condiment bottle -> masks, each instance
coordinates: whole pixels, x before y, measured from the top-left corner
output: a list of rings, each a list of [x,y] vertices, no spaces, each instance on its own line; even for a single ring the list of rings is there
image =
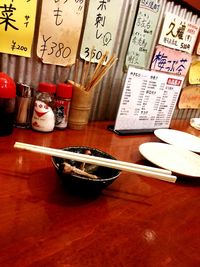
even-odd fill
[[[13,131],[14,120],[15,110],[16,89],[16,86],[14,80],[5,73],[1,72],[0,73],[0,136],[10,135]]]
[[[54,105],[54,98],[56,90],[56,85],[54,84],[42,82],[43,83],[39,83],[38,90],[36,94],[34,103],[32,119],[32,128],[35,130],[43,132],[50,132],[54,130],[55,124]]]
[[[69,113],[70,105],[72,94],[72,86],[71,84],[59,83],[57,87],[55,105],[55,127],[58,129],[65,129],[67,126]]]
[[[32,88],[28,85],[21,83],[17,83],[17,96],[16,100],[15,119],[15,125],[16,127],[25,128],[30,128],[31,124],[31,119],[33,96],[33,88]]]

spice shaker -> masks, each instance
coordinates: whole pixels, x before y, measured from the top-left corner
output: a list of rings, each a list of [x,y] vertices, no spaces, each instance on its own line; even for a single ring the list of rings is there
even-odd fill
[[[14,122],[15,108],[16,90],[16,86],[14,80],[5,73],[1,72],[0,73],[0,136],[10,135],[13,131]]]
[[[31,124],[31,119],[33,96],[33,88],[32,88],[28,85],[21,83],[17,83],[17,88],[16,86],[17,92],[16,102],[15,117],[15,125],[16,127],[25,128],[30,128]]]
[[[32,119],[31,125],[33,129],[38,131],[45,132],[52,132],[55,126],[54,103],[54,99],[56,90],[56,86],[55,84],[42,82],[43,83],[39,83],[38,90],[36,94],[34,103]]]
[[[72,94],[72,86],[71,84],[59,83],[57,87],[55,105],[55,127],[58,129],[65,129],[67,126],[69,113],[70,105]]]

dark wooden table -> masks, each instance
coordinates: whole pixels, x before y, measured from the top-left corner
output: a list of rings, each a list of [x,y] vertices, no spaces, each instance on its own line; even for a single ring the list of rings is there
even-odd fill
[[[15,129],[12,135],[5,137],[0,137],[1,164],[0,171],[0,267],[44,266],[53,267],[160,267],[200,267],[200,183],[198,179],[180,179],[174,184],[125,172],[97,198],[93,199],[82,198],[65,192],[56,173],[49,156],[14,149],[13,146],[16,141],[58,148],[73,145],[85,145],[95,147],[108,152],[119,159],[136,163],[144,163],[138,149],[139,144],[150,141],[160,141],[152,134],[142,134],[127,136],[119,136],[106,129],[108,122],[92,122],[85,130],[79,131],[72,130],[56,131],[49,133],[41,133],[23,129]],[[187,121],[172,122],[172,128],[186,131],[200,137],[200,132],[190,127]]]

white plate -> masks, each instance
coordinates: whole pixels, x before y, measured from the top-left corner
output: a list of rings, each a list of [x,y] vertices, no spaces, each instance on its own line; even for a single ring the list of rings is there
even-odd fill
[[[139,150],[142,155],[148,160],[154,164],[162,168],[170,170],[175,173],[177,174],[195,177],[200,177],[200,156],[197,154],[191,151],[184,149],[180,147],[168,144],[156,142],[149,142],[143,144],[139,146]]]
[[[200,153],[200,138],[191,134],[181,131],[170,129],[158,129],[154,131],[154,134],[161,140],[167,143],[172,144],[177,146],[182,147],[194,152]]]
[[[200,130],[200,118],[191,118],[190,121],[190,125],[194,128],[198,130]]]

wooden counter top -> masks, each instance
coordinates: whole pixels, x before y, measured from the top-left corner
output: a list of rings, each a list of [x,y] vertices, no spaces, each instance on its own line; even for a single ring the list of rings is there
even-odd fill
[[[13,146],[16,141],[58,148],[73,145],[85,145],[98,148],[111,154],[120,160],[130,161],[136,163],[145,163],[137,149],[140,144],[150,141],[160,141],[152,134],[143,134],[127,136],[119,136],[106,129],[108,122],[93,122],[83,131],[66,130],[49,133],[41,133],[23,129],[15,129],[12,135],[0,138],[1,163],[0,168],[0,267],[7,267],[108,267],[191,267],[200,267],[200,256],[199,252],[200,244],[200,183],[199,179],[189,180],[180,180],[175,184],[165,182],[130,173],[123,172],[118,179],[105,190],[95,199],[85,199],[65,192],[53,167],[49,156],[14,149]],[[200,137],[200,132],[190,127],[187,121],[172,122],[172,128],[186,131]]]

